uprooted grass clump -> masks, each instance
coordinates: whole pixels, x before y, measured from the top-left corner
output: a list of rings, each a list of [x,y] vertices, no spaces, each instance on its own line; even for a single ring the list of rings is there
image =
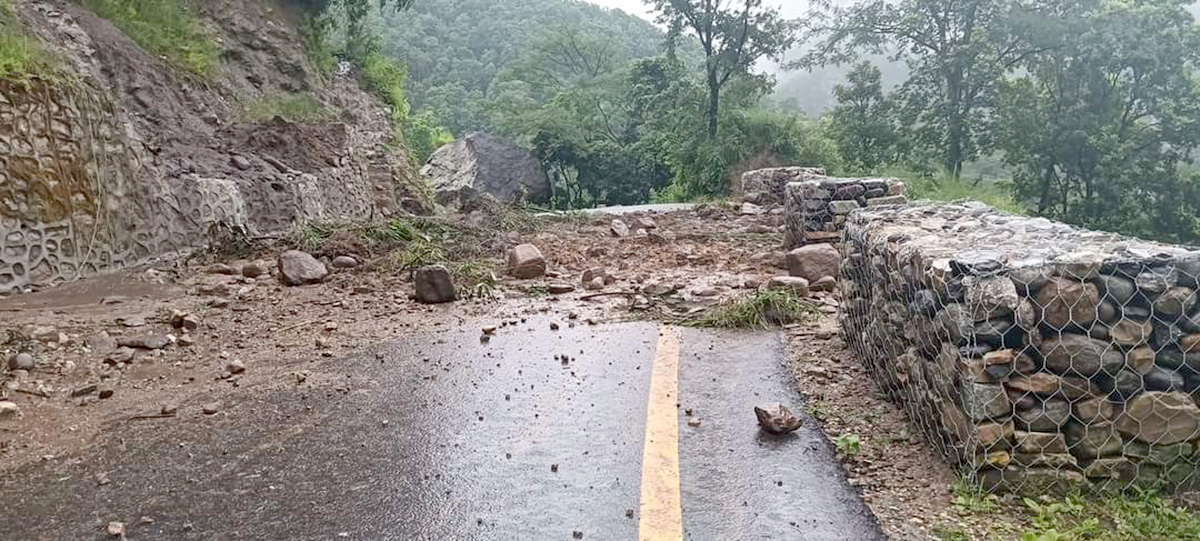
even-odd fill
[[[748,328],[767,329],[773,326],[783,325],[801,321],[818,312],[815,305],[788,289],[776,289],[758,292],[746,298],[734,300],[717,306],[697,318],[683,322],[689,326],[723,328]]]
[[[471,216],[414,216],[379,222],[348,224],[313,222],[302,224],[289,239],[292,246],[318,256],[335,257],[341,255],[352,255],[367,263],[368,268],[390,273],[406,272],[425,265],[444,265],[452,273],[462,298],[484,299],[494,297],[499,283],[497,272],[502,263],[497,259],[504,245],[500,234],[510,231],[535,231],[543,222],[527,210],[497,204],[484,206]]]
[[[333,115],[334,111],[308,93],[268,93],[254,100],[249,101],[242,105],[242,119],[248,122],[265,122],[277,117],[298,123],[312,123],[324,120]]]

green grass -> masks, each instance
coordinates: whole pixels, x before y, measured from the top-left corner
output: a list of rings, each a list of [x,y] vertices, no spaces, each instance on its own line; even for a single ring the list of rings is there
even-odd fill
[[[851,433],[843,433],[836,438],[834,442],[837,455],[846,458],[852,458],[858,455],[861,449],[861,439],[857,434]]]
[[[0,0],[0,79],[12,81],[26,81],[31,76],[45,77],[53,73],[58,65],[58,58],[47,50],[40,40],[26,32],[17,19],[9,0]]]
[[[748,297],[724,303],[704,313],[697,319],[685,321],[685,325],[697,327],[732,328],[749,328],[768,329],[775,325],[780,325],[800,321],[816,313],[816,306],[787,289],[761,291]]]
[[[242,117],[245,122],[261,122],[268,121],[278,116],[290,121],[300,123],[313,123],[327,119],[334,114],[333,110],[327,107],[308,93],[268,93],[244,105]]]
[[[451,273],[454,277],[459,297],[465,299],[490,299],[496,296],[499,281],[495,271],[499,263],[495,260],[489,259],[478,259],[461,262],[451,268]]]
[[[219,66],[219,51],[215,38],[204,30],[184,0],[82,0],[83,4],[100,16],[110,21],[148,52],[165,57],[169,63],[176,67],[204,78],[208,78],[214,75]]]
[[[959,480],[952,487],[953,497],[951,501],[952,507],[959,511],[975,513],[990,513],[1000,509],[1000,498],[996,495],[987,493],[980,487],[963,480]]]
[[[1153,540],[1179,540],[1200,538],[1200,516],[1184,508],[1172,506],[1161,496],[1151,490],[1123,495],[1099,497],[1069,496],[1061,499],[1043,498],[1038,501],[1026,498],[1024,501],[1030,524],[1020,535],[1020,541],[1064,541],[1087,540],[1098,541]]]
[[[954,201],[964,199],[971,199],[980,201],[1003,211],[1019,214],[1025,214],[1029,211],[1013,197],[1011,182],[1003,180],[983,180],[955,179],[945,176],[934,177],[917,175],[907,176],[902,174],[888,176],[897,176],[905,180],[910,200]]]

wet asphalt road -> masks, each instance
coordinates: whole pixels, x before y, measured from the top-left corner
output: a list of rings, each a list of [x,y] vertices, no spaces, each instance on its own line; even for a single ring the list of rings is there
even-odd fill
[[[571,540],[578,531],[588,540],[665,539],[643,525],[642,457],[647,448],[646,428],[660,327],[648,322],[548,330],[548,322],[535,319],[480,343],[475,326],[399,339],[378,351],[336,361],[339,373],[370,374],[374,384],[243,392],[216,416],[110,423],[104,443],[78,454],[28,466],[0,480],[0,529],[7,539],[104,539],[103,526],[110,520],[126,521],[129,539],[430,540]],[[779,400],[802,410],[799,397],[789,389],[779,334],[687,330],[678,332],[678,406],[672,414],[678,418],[678,472],[662,472],[677,479],[683,538],[694,540],[788,539],[805,540],[867,540],[883,538],[868,511],[845,481],[827,442],[811,425],[784,439],[764,435],[756,428],[752,405]],[[109,484],[96,483],[98,472],[108,472]],[[572,359],[565,366],[554,356],[566,354]]]

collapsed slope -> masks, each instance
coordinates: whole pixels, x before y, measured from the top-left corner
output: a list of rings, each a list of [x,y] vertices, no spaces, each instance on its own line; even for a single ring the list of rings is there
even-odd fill
[[[272,0],[234,0],[190,4],[200,29],[216,48],[216,66],[206,74],[188,73],[164,55],[148,52],[111,22],[71,1],[12,0],[12,11],[25,31],[35,36],[55,59],[55,71],[0,79],[0,292],[18,291],[116,270],[153,257],[220,240],[219,232],[253,236],[275,234],[312,220],[362,220],[425,207],[404,149],[394,149],[390,110],[382,101],[360,88],[352,69],[330,76],[320,73],[306,56],[298,26],[300,16],[288,3]],[[269,113],[278,102],[299,99],[312,106],[299,123]]]

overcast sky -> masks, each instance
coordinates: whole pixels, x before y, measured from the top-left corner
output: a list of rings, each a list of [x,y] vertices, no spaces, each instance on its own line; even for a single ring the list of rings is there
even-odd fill
[[[641,16],[647,19],[654,19],[648,8],[646,3],[642,0],[587,0],[593,3],[607,7],[620,9],[633,14]],[[808,2],[800,0],[767,0],[766,4],[772,4],[781,8],[783,15],[787,17],[797,17],[802,14],[804,5]]]

